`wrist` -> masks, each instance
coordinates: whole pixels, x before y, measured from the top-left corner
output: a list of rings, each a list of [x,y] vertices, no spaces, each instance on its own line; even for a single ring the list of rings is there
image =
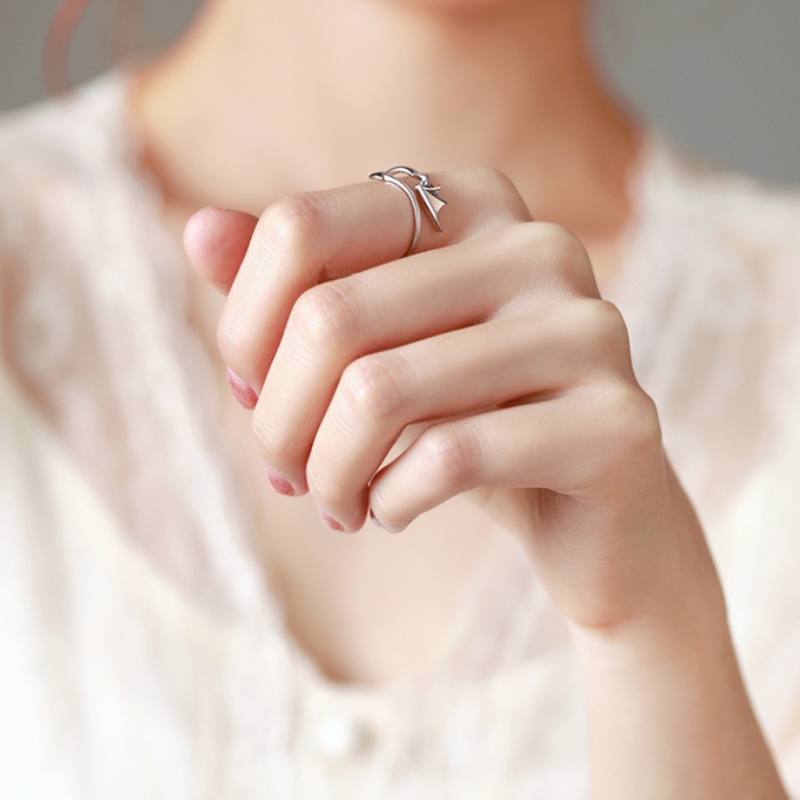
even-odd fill
[[[584,682],[588,727],[592,798],[622,800],[645,797],[680,797],[689,800],[730,797],[787,798],[748,699],[724,612],[716,608],[707,608],[691,618],[674,615],[662,621],[645,620],[603,631],[572,626]]]
[[[729,640],[727,616],[722,586],[702,528],[693,508],[670,469],[671,501],[662,529],[649,540],[658,545],[652,548],[639,569],[639,578],[630,582],[634,589],[620,606],[623,613],[591,620],[587,625],[572,619],[570,626],[574,642],[582,658],[594,657],[635,660],[686,648],[703,650],[709,647],[718,646]]]
[[[618,665],[629,664],[633,667],[655,660],[670,660],[683,654],[697,659],[704,653],[715,660],[722,653],[732,649],[724,596],[718,575],[710,562],[683,581],[666,581],[669,585],[660,592],[655,591],[642,602],[638,612],[612,624],[586,625],[570,622],[569,627],[580,661],[606,662]]]

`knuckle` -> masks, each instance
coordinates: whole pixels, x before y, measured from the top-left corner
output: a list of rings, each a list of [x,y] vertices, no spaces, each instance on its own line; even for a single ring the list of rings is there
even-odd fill
[[[643,391],[637,387],[621,384],[617,384],[606,392],[602,413],[608,437],[612,445],[612,451],[618,458],[627,460],[636,459],[644,453],[661,447],[661,429],[655,405],[651,398]]]
[[[431,427],[422,436],[422,462],[424,470],[434,483],[446,492],[456,492],[467,488],[473,483],[481,458],[481,449],[478,439],[464,426],[445,425]]]
[[[587,251],[581,239],[570,230],[556,223],[546,223],[547,227],[546,233],[552,245],[557,251],[563,261],[569,262],[573,261],[585,264],[589,260]]]
[[[528,220],[511,225],[506,231],[513,254],[535,286],[537,291],[541,290],[542,281],[556,288],[558,295],[578,296],[595,298],[599,296],[589,255],[581,240],[567,229],[555,223]]]
[[[302,193],[286,196],[272,203],[263,213],[258,224],[258,234],[278,241],[283,247],[291,251],[302,251],[319,235],[324,219],[324,213],[317,195],[313,193]]]
[[[571,231],[555,223],[543,222],[535,224],[538,248],[548,262],[554,266],[556,277],[570,288],[583,295],[597,296],[597,289],[588,252],[582,241]]]
[[[613,357],[622,353],[627,354],[629,350],[629,341],[627,329],[621,313],[615,305],[602,299],[589,299],[581,302],[579,306],[577,332],[583,342],[587,343],[591,351],[603,357]]]
[[[578,257],[586,255],[585,247],[579,238],[567,228],[558,223],[546,221],[539,221],[532,226],[536,233],[540,246],[549,248],[563,257]]]
[[[662,446],[662,432],[656,407],[654,402],[644,391],[638,391],[636,395],[636,399],[629,404],[633,407],[633,412],[627,427],[627,437],[631,447],[638,451]]]
[[[358,303],[354,294],[345,290],[340,282],[330,282],[315,286],[303,293],[296,302],[292,312],[289,324],[302,341],[315,350],[333,348],[353,340],[358,335],[360,318]]]
[[[469,170],[468,177],[475,186],[479,187],[482,201],[481,205],[483,209],[491,209],[498,218],[509,218],[519,221],[527,221],[531,219],[530,213],[516,186],[510,177],[500,170],[489,167],[476,167]]]
[[[352,363],[345,369],[340,383],[348,404],[355,414],[375,420],[385,418],[394,414],[405,405],[410,389],[400,362],[386,353],[379,353],[362,357]]]
[[[468,179],[476,185],[488,196],[500,196],[508,194],[517,194],[516,188],[512,180],[502,171],[492,167],[482,166],[470,168],[467,172]]]

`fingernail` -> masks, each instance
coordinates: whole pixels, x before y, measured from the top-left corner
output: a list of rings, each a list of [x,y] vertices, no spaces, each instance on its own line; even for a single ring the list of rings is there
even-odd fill
[[[318,507],[319,514],[323,522],[330,528],[338,532],[342,532],[346,529],[341,524],[320,507]]]
[[[227,374],[229,385],[234,396],[243,407],[249,410],[253,409],[258,401],[258,397],[255,391],[251,388],[228,367]]]
[[[387,530],[374,513],[375,512],[370,508],[369,515],[371,520],[374,525],[379,528],[383,530]]]
[[[267,465],[265,465],[265,469],[268,479],[274,490],[280,494],[288,496],[292,496],[296,494],[294,488],[290,482],[278,475]]]

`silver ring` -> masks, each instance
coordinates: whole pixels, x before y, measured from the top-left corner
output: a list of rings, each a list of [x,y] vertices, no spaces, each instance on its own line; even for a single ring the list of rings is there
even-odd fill
[[[407,166],[397,166],[383,172],[376,172],[369,175],[370,179],[381,180],[396,186],[402,190],[408,198],[411,204],[414,217],[414,227],[411,242],[403,257],[410,255],[415,250],[419,237],[421,226],[420,199],[430,220],[438,231],[443,231],[439,218],[438,213],[446,203],[437,193],[442,188],[432,185],[428,175],[417,171]],[[402,180],[394,176],[396,172],[418,181],[412,187]]]

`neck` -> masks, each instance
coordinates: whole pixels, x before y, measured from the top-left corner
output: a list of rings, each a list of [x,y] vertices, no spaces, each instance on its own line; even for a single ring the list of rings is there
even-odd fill
[[[212,204],[259,212],[279,194],[359,181],[372,171],[400,163],[438,170],[479,165],[495,166],[513,178],[537,218],[555,220],[590,238],[620,225],[626,213],[625,173],[637,155],[638,137],[634,124],[602,85],[592,65],[585,34],[583,0],[213,0],[179,44],[143,72],[134,104],[151,151],[151,161],[169,193],[188,207]]]

